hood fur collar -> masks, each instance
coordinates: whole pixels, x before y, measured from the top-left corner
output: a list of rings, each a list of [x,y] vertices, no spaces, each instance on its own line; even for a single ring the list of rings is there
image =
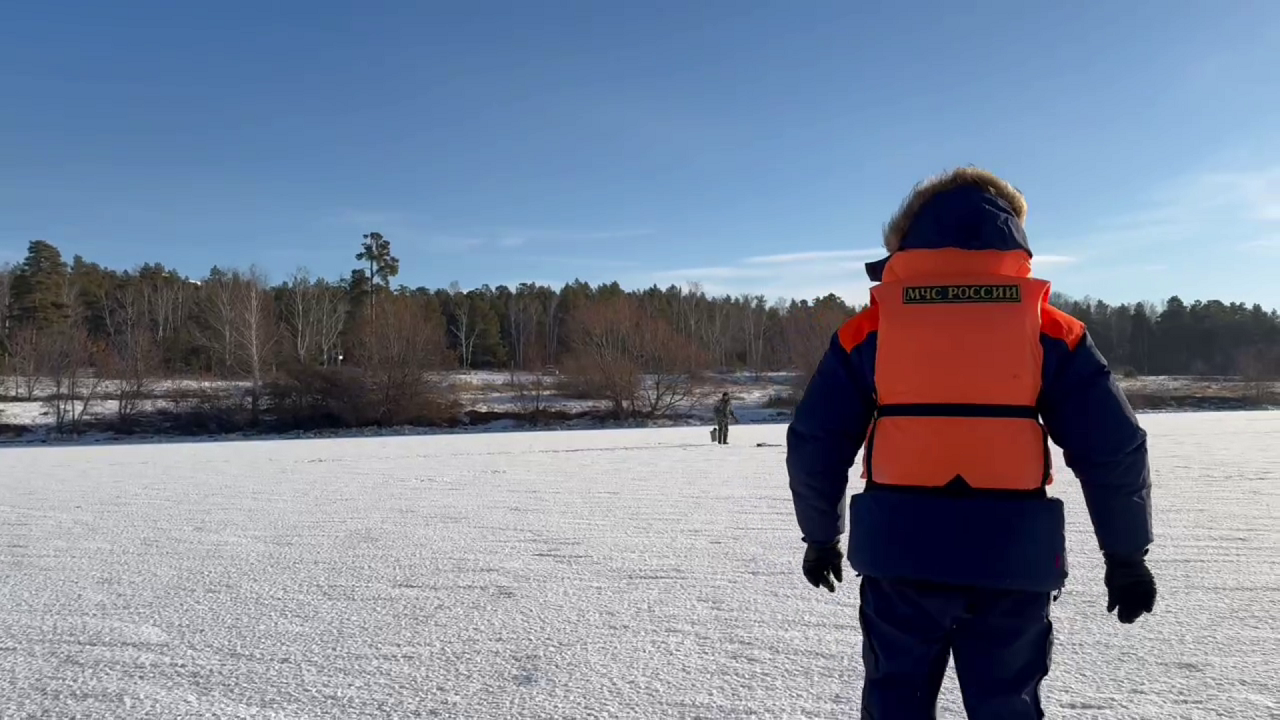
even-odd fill
[[[896,252],[916,216],[928,201],[940,194],[960,187],[971,186],[978,188],[1006,205],[1021,225],[1025,223],[1028,209],[1024,196],[1012,185],[989,171],[971,166],[956,169],[928,179],[916,185],[884,228],[884,246],[889,253]]]

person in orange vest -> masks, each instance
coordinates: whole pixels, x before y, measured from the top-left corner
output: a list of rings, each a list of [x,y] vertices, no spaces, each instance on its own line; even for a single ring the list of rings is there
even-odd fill
[[[862,718],[932,718],[949,657],[953,657],[968,717],[990,719],[1043,718],[1038,687],[1049,672],[1053,635],[1048,610],[1067,579],[1064,505],[1045,491],[1053,480],[1050,439],[1064,450],[1065,461],[1079,480],[1106,567],[1107,610],[1127,625],[1154,608],[1157,587],[1144,559],[1153,540],[1146,435],[1082,323],[1049,305],[1050,283],[1031,276],[1032,253],[1023,228],[1028,206],[1020,191],[988,171],[965,167],[918,184],[885,228],[886,259],[866,265],[873,283],[870,306],[840,327],[802,396],[787,432],[787,465],[795,513],[807,547],[801,568],[810,584],[832,591],[843,580],[841,538],[849,523],[848,562],[861,577],[859,617],[863,638]],[[848,475],[861,446],[864,489],[844,508]]]

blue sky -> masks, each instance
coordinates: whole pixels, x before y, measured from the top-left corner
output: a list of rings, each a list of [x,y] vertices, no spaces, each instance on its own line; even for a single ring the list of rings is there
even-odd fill
[[[0,260],[18,260],[31,238],[118,268],[156,260],[200,276],[212,265],[260,265],[278,279],[300,265],[333,277],[351,269],[362,233],[377,229],[392,241],[407,285],[621,280],[631,286],[700,280],[709,291],[805,297],[834,292],[861,303],[867,286],[860,263],[876,256],[881,225],[914,182],[946,167],[973,163],[998,171],[1027,193],[1038,272],[1065,292],[1121,301],[1216,297],[1280,306],[1280,96],[1273,83],[1280,60],[1280,2],[889,2],[722,0],[514,0],[510,2],[45,2],[6,4],[0,23]]]

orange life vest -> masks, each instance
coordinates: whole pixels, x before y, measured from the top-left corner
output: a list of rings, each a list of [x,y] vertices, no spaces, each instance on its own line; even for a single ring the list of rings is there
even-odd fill
[[[1049,440],[1035,407],[1041,387],[1041,314],[1050,294],[1049,282],[1031,277],[1030,257],[1024,252],[945,250],[905,250],[894,254],[885,268],[884,281],[872,289],[877,339],[874,375],[878,408],[864,445],[863,476],[869,484],[939,488],[961,481],[973,489],[1025,491],[1038,490],[1053,482]]]

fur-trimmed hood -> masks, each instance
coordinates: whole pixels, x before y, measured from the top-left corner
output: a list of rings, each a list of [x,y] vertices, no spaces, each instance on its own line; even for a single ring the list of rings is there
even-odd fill
[[[1028,209],[1024,196],[1012,185],[989,171],[974,167],[962,167],[928,179],[916,185],[884,228],[883,240],[885,249],[891,253],[903,248],[903,241],[917,217],[929,202],[939,196],[959,188],[975,188],[1004,205],[1004,209],[1014,217],[1020,226],[1025,223]]]
[[[1023,226],[1027,216],[1027,202],[1019,190],[991,172],[975,167],[962,167],[931,178],[916,185],[884,227],[884,247],[891,255],[899,251],[941,249],[1024,251],[1032,255]],[[873,281],[878,281],[888,259],[866,264],[868,273]]]

